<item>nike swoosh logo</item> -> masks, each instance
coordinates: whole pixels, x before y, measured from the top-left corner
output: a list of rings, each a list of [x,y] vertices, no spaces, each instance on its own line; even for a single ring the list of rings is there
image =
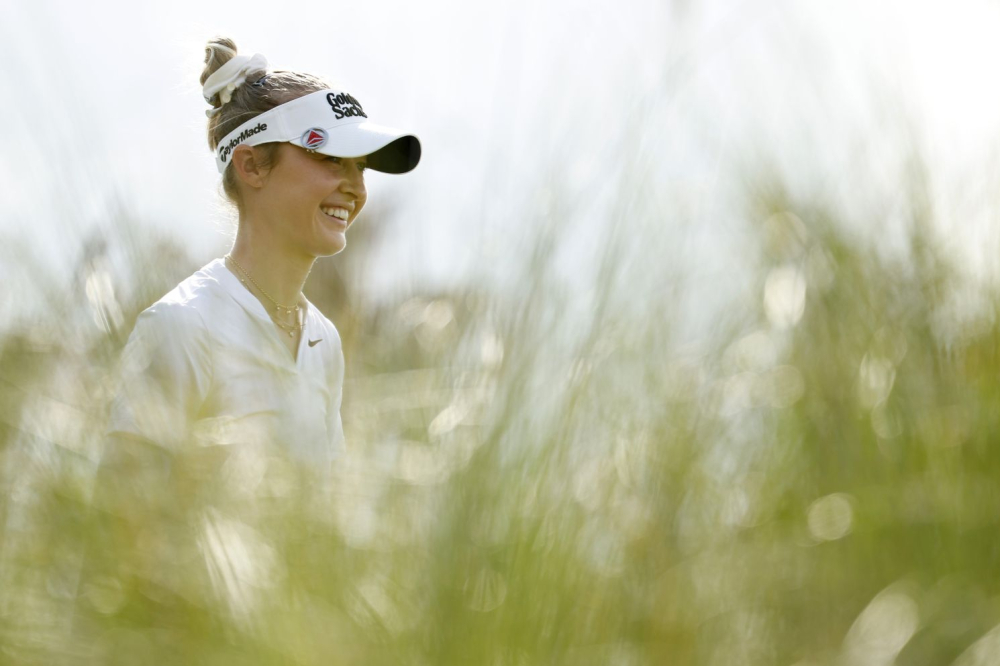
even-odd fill
[[[308,343],[309,347],[312,347],[322,341],[322,339],[318,339],[316,340],[309,340]]]

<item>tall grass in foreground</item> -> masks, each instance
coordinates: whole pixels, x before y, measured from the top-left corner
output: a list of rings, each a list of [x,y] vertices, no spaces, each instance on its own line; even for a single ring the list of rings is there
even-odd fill
[[[762,261],[745,279],[750,297],[699,344],[677,344],[674,285],[616,282],[628,258],[610,243],[592,303],[569,318],[545,240],[525,271],[517,300],[482,289],[432,294],[342,315],[349,369],[343,410],[350,448],[329,491],[275,451],[195,446],[168,462],[152,451],[137,451],[116,466],[101,466],[103,422],[118,353],[135,314],[196,267],[198,262],[157,262],[157,249],[134,240],[127,255],[152,279],[120,310],[99,264],[84,268],[81,290],[107,334],[88,337],[64,323],[74,295],[55,296],[52,321],[40,320],[0,341],[0,516],[0,662],[15,664],[474,664],[521,666],[535,664],[988,664],[1000,650],[1000,540],[1000,449],[998,294],[973,286],[951,268],[915,222],[909,255],[896,261],[848,240],[827,211],[774,197],[755,210]]]

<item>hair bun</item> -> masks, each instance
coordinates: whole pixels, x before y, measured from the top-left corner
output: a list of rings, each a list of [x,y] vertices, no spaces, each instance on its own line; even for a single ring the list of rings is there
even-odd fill
[[[225,37],[217,37],[208,41],[205,48],[205,67],[200,78],[200,83],[203,87],[207,79],[223,65],[237,55],[237,46],[233,40]]]

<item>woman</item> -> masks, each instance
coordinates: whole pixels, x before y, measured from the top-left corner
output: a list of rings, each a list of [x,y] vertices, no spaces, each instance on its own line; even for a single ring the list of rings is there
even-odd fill
[[[123,354],[121,382],[112,410],[110,431],[117,439],[144,440],[175,451],[193,441],[204,444],[278,444],[315,469],[325,469],[344,447],[340,411],[344,365],[339,335],[333,324],[304,297],[301,290],[316,258],[340,253],[347,245],[346,233],[366,203],[365,169],[404,174],[418,164],[421,146],[416,136],[371,123],[357,98],[315,77],[287,71],[269,71],[262,55],[239,56],[232,40],[221,38],[208,42],[201,82],[209,109],[208,136],[228,199],[237,207],[239,222],[235,244],[226,256],[210,262],[140,314]]]

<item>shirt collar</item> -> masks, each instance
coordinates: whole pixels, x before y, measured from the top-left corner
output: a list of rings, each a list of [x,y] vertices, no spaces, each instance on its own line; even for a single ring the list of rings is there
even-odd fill
[[[216,258],[201,270],[216,280],[225,291],[247,311],[256,317],[273,325],[273,321],[261,302],[244,286],[240,280],[225,264],[224,258]],[[304,322],[308,322],[311,312],[314,307],[303,294],[306,307]]]

